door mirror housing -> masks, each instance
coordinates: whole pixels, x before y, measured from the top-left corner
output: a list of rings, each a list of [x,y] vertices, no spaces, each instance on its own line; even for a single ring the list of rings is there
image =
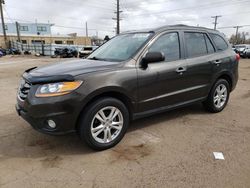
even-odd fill
[[[148,52],[142,60],[141,64],[143,68],[146,68],[150,62],[151,63],[160,62],[165,60],[165,58],[164,53],[160,52]]]

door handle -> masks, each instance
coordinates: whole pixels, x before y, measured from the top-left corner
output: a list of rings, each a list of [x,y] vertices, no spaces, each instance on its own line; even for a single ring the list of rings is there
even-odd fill
[[[217,65],[217,66],[221,64],[222,62],[222,60],[217,60],[213,61],[213,64]]]
[[[186,68],[184,67],[178,67],[176,70],[177,73],[182,74],[186,71]]]

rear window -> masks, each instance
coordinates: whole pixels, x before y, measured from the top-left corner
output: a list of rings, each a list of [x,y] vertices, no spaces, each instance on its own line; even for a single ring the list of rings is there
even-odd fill
[[[203,33],[185,32],[185,40],[187,52],[187,55],[189,58],[194,57],[201,56],[207,54],[207,48],[205,38]]]
[[[210,35],[215,44],[216,47],[218,51],[222,51],[227,49],[228,48],[228,44],[226,42],[223,38],[224,37],[220,37],[222,36],[215,34],[211,34],[210,32]]]
[[[92,47],[84,47],[83,50],[90,51],[92,51]]]

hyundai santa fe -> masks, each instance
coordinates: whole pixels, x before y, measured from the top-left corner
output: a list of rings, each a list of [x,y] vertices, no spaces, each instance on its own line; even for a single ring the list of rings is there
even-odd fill
[[[35,67],[25,71],[22,76],[20,86],[18,90],[16,109],[18,113],[38,131],[49,134],[58,135],[73,132],[77,132],[81,139],[94,149],[103,150],[114,146],[122,139],[131,120],[143,117],[199,102],[202,102],[207,110],[214,113],[222,111],[228,103],[230,93],[235,88],[238,78],[238,71],[239,55],[234,52],[222,33],[210,29],[180,25],[174,25],[148,30],[128,32],[118,35],[98,48],[85,59],[80,59],[68,62],[55,64],[39,68]]]

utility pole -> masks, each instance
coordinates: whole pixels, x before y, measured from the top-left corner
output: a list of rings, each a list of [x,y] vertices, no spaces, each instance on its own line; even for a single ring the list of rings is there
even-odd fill
[[[120,24],[121,18],[120,17],[120,13],[122,13],[122,11],[120,9],[120,0],[117,0],[116,6],[117,5],[116,9],[117,9],[115,13],[116,14],[116,18],[112,18],[115,20],[116,20],[116,33],[117,35],[120,34]]]
[[[88,23],[86,21],[85,25],[86,29],[86,37],[88,37]]]
[[[214,30],[216,30],[218,22],[218,18],[223,16],[220,15],[218,15],[210,17],[215,19],[215,21],[213,22],[214,26]]]
[[[238,32],[239,28],[242,28],[244,26],[236,26],[232,28],[236,28],[236,33],[235,38],[236,42],[235,40],[236,45],[238,42]]]
[[[3,9],[2,5],[6,3],[5,2],[4,0],[0,0],[0,11],[1,15],[2,27],[4,38],[5,44],[7,48],[8,45],[7,38],[6,34],[5,25],[3,13]]]
[[[17,38],[18,40],[16,41],[21,42],[20,34],[20,30],[18,29],[20,29],[19,24],[18,22],[15,22],[16,24]]]

